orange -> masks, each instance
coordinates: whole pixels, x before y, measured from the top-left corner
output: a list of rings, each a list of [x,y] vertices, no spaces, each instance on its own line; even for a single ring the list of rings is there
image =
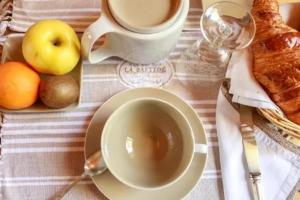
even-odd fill
[[[40,82],[40,78],[38,73],[25,64],[18,62],[7,62],[7,63],[0,65],[0,106],[9,109],[21,109],[29,107],[34,104],[38,97],[38,91]]]

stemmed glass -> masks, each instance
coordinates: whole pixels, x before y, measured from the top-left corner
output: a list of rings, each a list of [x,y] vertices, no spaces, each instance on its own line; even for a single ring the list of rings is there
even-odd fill
[[[223,78],[232,51],[243,49],[249,46],[254,38],[256,29],[254,20],[249,10],[236,3],[223,1],[210,5],[204,12],[200,20],[200,25],[203,38],[197,41],[181,55],[181,59],[185,60],[185,68],[199,73],[206,74],[208,79],[217,78]]]

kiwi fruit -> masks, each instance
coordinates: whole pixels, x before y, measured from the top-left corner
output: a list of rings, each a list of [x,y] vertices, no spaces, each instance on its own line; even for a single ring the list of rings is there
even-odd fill
[[[69,75],[64,75],[60,76],[46,76],[41,82],[39,91],[39,95],[42,102],[49,107],[58,109],[59,108],[64,108],[75,102],[78,98],[79,94],[79,87],[76,81]]]

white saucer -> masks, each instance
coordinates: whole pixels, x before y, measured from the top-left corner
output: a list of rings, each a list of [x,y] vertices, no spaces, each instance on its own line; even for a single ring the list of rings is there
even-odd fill
[[[189,121],[194,133],[194,137],[197,143],[207,144],[207,141],[203,126],[196,112],[185,102],[177,96],[162,89],[148,88],[138,88],[129,90],[119,93],[111,98],[98,109],[92,119],[86,133],[85,150],[85,157],[100,149],[100,141],[102,129],[106,120],[114,110],[126,102],[137,98],[148,97],[156,98],[167,101],[175,106],[184,113]],[[203,173],[207,159],[207,154],[195,154],[191,165],[185,175],[174,184],[169,187],[159,190],[149,190],[151,191],[138,190],[127,186],[120,182],[107,170],[104,174],[93,177],[92,179],[97,187],[108,199],[115,200],[151,200],[156,199],[171,200],[182,199],[195,187]]]

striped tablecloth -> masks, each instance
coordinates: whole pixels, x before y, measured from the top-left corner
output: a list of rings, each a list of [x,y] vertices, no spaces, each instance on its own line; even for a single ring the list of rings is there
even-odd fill
[[[82,103],[79,108],[70,112],[31,114],[11,114],[1,113],[0,123],[1,143],[0,199],[16,200],[27,199],[33,200],[50,199],[56,193],[80,175],[83,170],[84,158],[83,154],[85,131],[94,113],[100,105],[113,95],[127,88],[120,80],[117,70],[117,66],[124,61],[117,59],[109,59],[100,64],[92,65],[84,62]],[[175,68],[175,74],[172,80],[163,87],[181,97],[194,107],[203,121],[207,134],[209,146],[208,163],[202,179],[186,199],[192,200],[201,199],[210,199],[215,200],[224,199],[222,185],[219,157],[218,141],[216,133],[215,116],[216,102],[220,81],[211,81],[200,71],[192,72],[178,65],[185,62],[180,57],[180,53],[201,37],[199,29],[199,22],[201,11],[201,4],[199,0],[192,0],[188,17],[183,33],[175,49],[168,58]],[[82,32],[91,23],[97,19],[100,13],[99,0],[14,0],[2,0],[0,5],[14,11],[6,10],[2,25],[14,32],[24,32],[32,23],[45,18],[54,18],[64,20],[74,27],[77,32]],[[89,179],[85,179],[69,192],[65,199],[106,199],[96,188]]]

